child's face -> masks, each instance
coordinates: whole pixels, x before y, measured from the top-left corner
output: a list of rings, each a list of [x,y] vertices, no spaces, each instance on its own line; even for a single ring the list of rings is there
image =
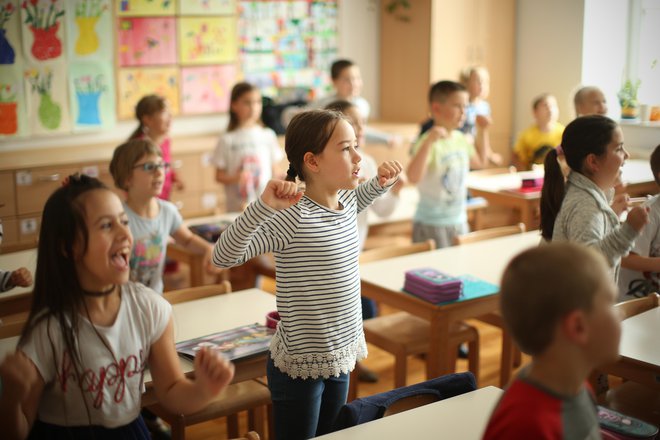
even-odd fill
[[[597,180],[602,183],[601,187],[608,188],[615,187],[622,171],[622,166],[629,157],[628,153],[624,147],[624,138],[621,130],[618,126],[614,131],[610,143],[607,145],[605,153],[600,156],[596,156],[596,162],[597,166],[596,175]]]
[[[324,149],[320,154],[316,156],[319,168],[318,181],[325,185],[329,191],[337,191],[343,189],[353,189],[359,184],[359,175],[361,156],[356,150],[357,144],[357,140],[354,129],[351,124],[344,120],[340,120],[337,124],[331,137]]]
[[[148,134],[151,138],[155,138],[163,136],[169,133],[171,122],[171,114],[168,106],[166,105],[164,109],[153,114],[144,116],[143,121],[144,126],[148,129]]]
[[[159,155],[151,154],[143,157],[134,164],[131,176],[127,182],[127,188],[130,195],[142,198],[151,197],[157,197],[162,191],[166,170],[169,165],[165,163]]]
[[[578,115],[582,116],[595,114],[602,115],[606,115],[608,110],[605,95],[599,90],[591,90],[584,96],[582,101],[579,105],[577,111]]]
[[[489,91],[489,77],[487,72],[482,70],[474,70],[470,75],[467,86],[468,91],[470,99],[479,98],[487,98]]]
[[[349,98],[359,96],[361,95],[363,84],[361,74],[359,68],[354,65],[343,69],[337,78],[333,80],[333,82],[337,95],[342,98]]]
[[[262,98],[260,92],[257,90],[251,90],[251,91],[244,93],[236,100],[231,105],[231,109],[236,116],[240,124],[243,124],[252,122],[256,122],[260,119],[262,111]]]
[[[592,362],[596,366],[615,361],[617,360],[619,351],[619,345],[621,334],[621,317],[618,311],[614,306],[616,302],[618,291],[615,285],[610,279],[609,273],[603,269],[603,278],[604,282],[602,288],[596,293],[592,310],[585,314],[588,325],[589,333],[589,339],[586,346],[586,355],[588,360]]]
[[[357,140],[358,146],[365,146],[365,126],[364,119],[357,108],[358,107],[352,106],[346,110],[346,115],[351,119],[355,132]]]
[[[121,202],[115,194],[108,190],[98,189],[84,194],[83,207],[85,215],[85,223],[88,233],[87,249],[81,249],[82,243],[78,242],[73,245],[76,252],[76,271],[81,285],[85,290],[94,291],[103,291],[113,284],[122,284],[128,281],[129,275],[129,261],[133,240],[128,224],[128,219]]]
[[[554,122],[558,121],[559,112],[557,102],[553,96],[549,96],[544,99],[540,101],[534,110],[534,117],[538,125],[545,125]]]
[[[444,102],[433,102],[431,105],[431,109],[434,121],[438,125],[442,126],[450,130],[458,129],[463,123],[465,116],[465,111],[468,101],[468,93],[464,91],[456,91],[447,97]]]

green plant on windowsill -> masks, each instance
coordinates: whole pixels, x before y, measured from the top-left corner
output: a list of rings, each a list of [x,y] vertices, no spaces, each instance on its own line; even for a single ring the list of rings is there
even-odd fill
[[[637,117],[638,105],[637,95],[641,82],[639,79],[633,82],[631,79],[626,79],[623,84],[617,95],[621,106],[621,119],[633,119]]]
[[[410,1],[406,0],[389,0],[386,5],[386,11],[394,16],[398,20],[406,22],[410,22],[410,17],[408,13],[411,7]]]

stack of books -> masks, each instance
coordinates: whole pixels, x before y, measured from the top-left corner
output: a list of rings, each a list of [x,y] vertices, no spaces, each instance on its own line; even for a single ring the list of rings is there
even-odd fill
[[[461,296],[463,289],[463,282],[460,278],[449,275],[432,268],[421,268],[410,270],[405,272],[404,290],[407,292],[433,303],[438,303],[456,300]]]

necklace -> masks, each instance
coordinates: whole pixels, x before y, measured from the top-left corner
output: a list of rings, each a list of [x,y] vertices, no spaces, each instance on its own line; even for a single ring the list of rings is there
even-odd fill
[[[84,295],[95,297],[99,297],[106,296],[112,293],[117,285],[112,285],[108,289],[101,291],[88,291],[84,289],[82,289]]]

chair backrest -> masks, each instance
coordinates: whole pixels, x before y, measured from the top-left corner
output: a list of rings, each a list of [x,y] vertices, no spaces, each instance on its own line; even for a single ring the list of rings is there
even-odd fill
[[[519,223],[516,225],[504,226],[480,230],[457,236],[454,239],[454,244],[458,245],[477,242],[489,239],[523,233],[526,231],[526,227],[524,223]]]
[[[379,260],[401,256],[421,252],[433,250],[436,248],[436,242],[432,239],[422,242],[403,245],[387,246],[372,249],[362,252],[360,256],[360,263],[366,263]]]
[[[653,308],[660,306],[660,295],[657,293],[651,293],[645,297],[619,303],[615,305],[621,316],[621,319],[625,319],[644,312]]]
[[[232,291],[231,283],[228,281],[222,281],[221,283],[209,285],[187,288],[165,292],[162,296],[172,304],[180,303],[222,294],[228,293]]]
[[[470,372],[462,372],[443,376],[423,382],[362,398],[356,399],[342,407],[335,423],[334,430],[344,429],[353,426],[371,421],[406,410],[414,408],[430,403],[476,390],[476,381],[474,375]]]

